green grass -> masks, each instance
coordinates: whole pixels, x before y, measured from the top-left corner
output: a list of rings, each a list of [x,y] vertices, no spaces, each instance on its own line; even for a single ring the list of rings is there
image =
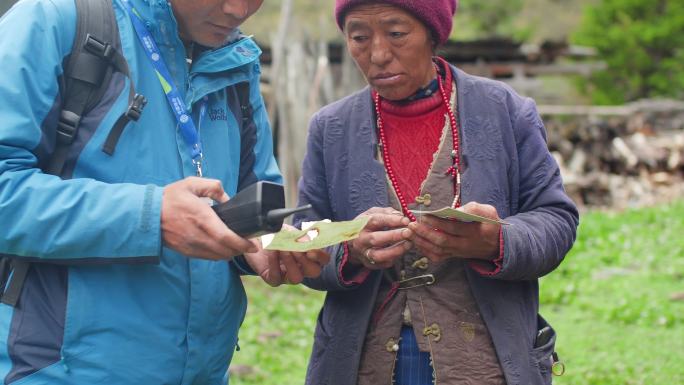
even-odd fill
[[[573,250],[558,270],[541,281],[541,311],[555,327],[559,334],[557,350],[567,365],[567,374],[557,380],[556,384],[646,384],[684,384],[684,298],[678,299],[684,291],[684,202],[659,207],[632,211],[617,214],[589,213],[582,218],[578,239]]]
[[[311,349],[312,338],[318,312],[323,302],[324,294],[301,286],[283,286],[276,288],[270,288],[253,276],[244,279],[249,299],[247,315],[239,334],[240,351],[236,351],[231,367],[231,385],[241,384],[268,385],[303,385],[307,362]]]
[[[542,279],[541,298],[541,311],[558,332],[557,350],[567,369],[565,376],[554,379],[556,385],[663,385],[684,384],[684,202],[618,213],[591,212],[582,216],[578,239],[573,250],[559,269]],[[232,385],[295,385],[303,383],[317,313],[322,303],[322,294],[300,287],[269,288],[252,278],[246,278],[246,284],[250,302],[247,318],[240,333],[241,351],[236,353],[232,366],[236,371],[230,380]]]

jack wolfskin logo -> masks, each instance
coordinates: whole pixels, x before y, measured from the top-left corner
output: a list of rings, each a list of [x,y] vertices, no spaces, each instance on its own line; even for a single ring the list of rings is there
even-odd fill
[[[224,108],[211,108],[208,113],[211,120],[214,121],[218,120],[225,121],[227,120],[227,116],[226,112]]]

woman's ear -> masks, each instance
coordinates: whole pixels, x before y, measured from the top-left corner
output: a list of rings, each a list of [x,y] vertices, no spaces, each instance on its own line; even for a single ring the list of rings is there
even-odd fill
[[[436,54],[436,53],[438,46],[437,40],[433,31],[431,30],[430,29],[428,38],[431,45],[433,55]]]

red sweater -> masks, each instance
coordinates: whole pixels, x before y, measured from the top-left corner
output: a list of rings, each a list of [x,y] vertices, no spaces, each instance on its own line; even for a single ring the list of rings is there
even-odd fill
[[[409,205],[419,195],[422,182],[426,179],[434,154],[438,149],[444,126],[447,108],[444,104],[440,91],[429,97],[406,103],[393,103],[384,99],[381,104],[381,116],[386,135],[386,143],[391,165],[396,176],[399,187]],[[448,75],[444,82],[445,86],[451,84],[451,72],[447,71]],[[450,95],[451,87],[444,89]]]

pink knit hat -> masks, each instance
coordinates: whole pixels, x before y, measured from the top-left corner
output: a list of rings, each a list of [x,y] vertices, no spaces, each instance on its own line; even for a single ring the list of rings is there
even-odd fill
[[[455,15],[458,5],[458,0],[336,0],[335,15],[338,26],[343,29],[345,16],[348,11],[354,7],[360,5],[378,3],[383,3],[395,6],[404,9],[419,19],[433,32],[438,44],[442,44],[447,41],[452,29],[453,17]]]

